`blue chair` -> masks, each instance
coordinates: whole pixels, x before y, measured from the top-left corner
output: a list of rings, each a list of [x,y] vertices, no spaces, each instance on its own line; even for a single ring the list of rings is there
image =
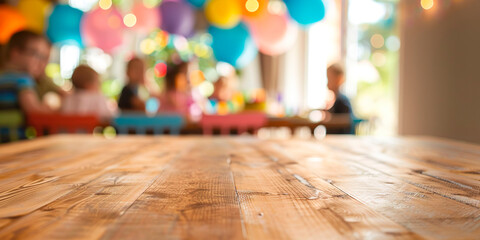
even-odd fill
[[[163,134],[165,130],[168,130],[170,134],[174,135],[178,135],[180,132],[180,130],[184,124],[184,118],[179,115],[163,115],[149,116],[142,114],[123,114],[113,120],[114,125],[117,129],[120,134],[128,134],[129,129],[134,129],[136,134],[145,134],[148,129],[152,129],[155,134]]]

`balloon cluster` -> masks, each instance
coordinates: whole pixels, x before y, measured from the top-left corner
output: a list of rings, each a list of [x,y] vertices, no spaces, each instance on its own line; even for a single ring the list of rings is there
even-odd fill
[[[94,46],[110,53],[123,44],[124,32],[132,30],[141,33],[148,33],[158,27],[171,34],[178,35],[188,38],[195,34],[196,23],[200,12],[204,11],[204,15],[209,24],[207,31],[212,37],[212,47],[214,55],[217,60],[229,63],[240,69],[253,60],[258,51],[268,55],[276,55],[284,53],[294,44],[299,26],[304,27],[308,26],[323,19],[325,15],[325,8],[323,0],[162,0],[158,7],[144,5],[144,1],[135,1],[130,12],[123,14],[113,5],[111,0],[99,0],[99,6],[88,12],[84,13],[80,10],[65,4],[58,4],[51,7],[51,1],[45,0],[20,0],[17,8],[1,5],[0,10],[2,17],[0,21],[0,43],[5,41],[15,31],[27,27],[38,32],[45,32],[53,43],[72,43],[82,46]],[[47,22],[46,32],[42,22]]]

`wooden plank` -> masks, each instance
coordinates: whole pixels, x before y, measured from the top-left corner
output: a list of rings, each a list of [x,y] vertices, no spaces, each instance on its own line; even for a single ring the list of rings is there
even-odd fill
[[[192,142],[183,145],[186,149],[181,156],[170,163],[158,178],[116,222],[110,227],[102,239],[156,239],[160,238],[175,239],[243,239],[242,226],[239,207],[232,175],[230,171],[226,152],[228,147],[222,139],[210,138],[193,138]]]
[[[15,220],[0,231],[0,238],[59,239],[73,238],[80,239],[98,239],[104,232],[107,226],[124,213],[131,205],[157,177],[163,169],[166,163],[176,155],[178,148],[164,141],[152,141],[153,144],[144,145],[141,151],[136,151],[135,155],[129,154],[125,157],[117,159],[119,164],[109,167],[107,171],[101,171],[101,169],[91,169],[95,171],[103,172],[99,177],[67,194],[36,211],[28,215]]]
[[[73,159],[64,165],[55,165],[49,166],[50,171],[43,172],[39,179],[35,178],[27,179],[31,182],[0,193],[0,218],[20,216],[27,214],[47,204],[64,195],[97,177],[103,172],[119,163],[117,161],[127,154],[135,155],[135,151],[145,146],[146,141],[129,141],[119,143],[116,148],[111,148],[107,151],[100,152],[93,157],[78,159]]]
[[[247,142],[236,142],[231,158],[231,167],[235,177],[235,182],[239,197],[245,224],[247,238],[252,239],[361,239],[369,238],[392,239],[402,239],[421,238],[408,230],[377,213],[311,173],[308,169],[304,168],[293,161],[284,162],[281,153],[271,150],[269,144],[257,141]]]
[[[448,239],[457,238],[460,230],[464,239],[474,239],[480,236],[480,212],[478,208],[456,201],[415,185],[403,180],[397,176],[391,176],[375,169],[375,167],[352,157],[344,151],[319,142],[295,141],[289,142],[277,142],[276,150],[283,153],[285,162],[293,159],[314,172],[318,176],[330,182],[330,184],[338,188],[394,221],[403,225],[414,232],[428,238],[439,239]]]
[[[369,149],[369,147],[363,148],[351,148],[343,141],[341,146],[339,141],[325,141],[328,145],[339,150],[346,154],[350,153],[349,158],[389,175],[394,176],[421,188],[429,190],[438,194],[475,207],[480,207],[480,180],[470,176],[472,169],[480,169],[480,154],[476,160],[473,156],[467,157],[469,155],[462,151],[450,150],[448,154],[441,154],[443,150],[436,147],[435,143],[421,142],[416,141],[414,146],[410,146],[411,142],[405,142],[398,140],[394,142],[383,139],[380,141],[373,139],[362,140],[362,145],[381,146],[383,151],[369,151],[361,149]],[[422,145],[427,146],[419,150],[417,145]],[[464,163],[455,160],[459,159],[463,157]],[[443,162],[448,161],[448,164]]]

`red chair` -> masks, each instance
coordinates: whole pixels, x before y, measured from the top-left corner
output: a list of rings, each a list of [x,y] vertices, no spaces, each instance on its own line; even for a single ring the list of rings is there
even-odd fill
[[[50,134],[55,134],[64,131],[70,133],[76,133],[80,130],[83,130],[88,133],[93,133],[95,127],[100,126],[100,121],[97,116],[85,115],[74,115],[52,114],[30,114],[27,119],[28,126],[35,128],[38,136],[42,136],[45,130]]]
[[[229,135],[231,129],[236,129],[239,135],[245,132],[250,129],[253,129],[255,133],[262,127],[267,123],[267,116],[263,113],[239,113],[241,114],[217,115],[203,115],[201,122],[202,129],[204,135],[212,135],[215,128],[219,128],[222,135]]]

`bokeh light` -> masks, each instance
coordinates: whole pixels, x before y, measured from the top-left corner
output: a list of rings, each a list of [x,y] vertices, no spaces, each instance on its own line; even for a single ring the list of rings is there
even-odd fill
[[[27,127],[25,130],[25,135],[27,138],[28,139],[33,139],[37,136],[37,132],[35,128],[31,127]]]
[[[169,37],[168,33],[164,31],[159,31],[155,37],[155,40],[159,46],[163,48],[164,47],[169,43]]]
[[[382,51],[375,51],[372,55],[372,62],[375,66],[379,67],[383,67],[386,63],[387,59],[385,53]]]
[[[310,121],[315,122],[319,122],[323,120],[324,118],[324,113],[323,115],[322,111],[318,110],[314,110],[309,113],[309,117]]]
[[[131,27],[135,26],[135,25],[137,21],[137,19],[135,15],[131,13],[129,13],[125,15],[123,19],[124,23],[127,27]]]
[[[258,10],[259,8],[259,4],[258,0],[247,0],[246,4],[245,2],[245,7],[248,12],[254,12]]]
[[[159,62],[155,64],[154,71],[156,77],[160,78],[165,77],[165,76],[167,72],[167,67],[166,63],[162,62]]]
[[[225,115],[229,113],[229,108],[228,103],[224,101],[220,101],[220,103],[219,101],[216,107],[217,107],[217,114],[221,115]]]
[[[294,137],[298,139],[304,139],[306,140],[311,138],[312,136],[312,135],[311,131],[309,127],[299,127],[295,129],[294,133]]]
[[[203,81],[202,83],[198,85],[198,89],[201,95],[205,97],[208,97],[212,95],[214,91],[214,87],[212,83],[208,81]]]
[[[193,86],[197,86],[202,83],[205,79],[204,73],[200,70],[195,70],[190,73],[190,79],[191,83]]]
[[[117,133],[114,127],[110,126],[108,126],[104,128],[103,133],[105,138],[108,139],[112,139],[116,137],[117,135]]]
[[[427,10],[431,9],[434,5],[434,0],[421,0],[421,5],[423,9]]]
[[[147,115],[155,115],[157,112],[160,106],[160,103],[158,99],[153,97],[151,98],[150,98],[146,101],[145,108]]]
[[[391,36],[389,36],[386,41],[386,46],[388,50],[393,51],[398,51],[400,49],[401,43],[398,37],[393,35]]]
[[[99,6],[100,8],[105,10],[109,9],[112,5],[112,0],[100,0],[99,2]]]
[[[150,39],[146,38],[148,39],[141,40],[143,41],[140,44],[140,51],[145,54],[148,55],[152,54],[155,51],[156,47],[156,42],[154,40]]]
[[[314,130],[314,135],[315,139],[320,140],[324,139],[327,133],[327,130],[325,126],[321,125],[317,126]]]
[[[377,48],[382,48],[384,45],[384,37],[382,35],[378,34],[375,34],[371,37],[370,42],[372,46],[372,47]]]
[[[157,6],[162,0],[143,0],[143,5],[144,3],[145,7],[149,8],[153,8]]]

